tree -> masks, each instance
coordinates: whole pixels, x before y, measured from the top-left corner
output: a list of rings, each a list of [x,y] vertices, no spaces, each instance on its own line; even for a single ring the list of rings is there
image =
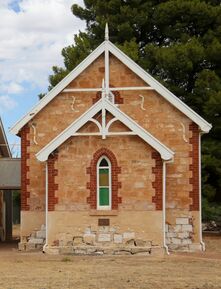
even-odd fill
[[[110,39],[140,65],[170,90],[206,119],[214,125],[211,133],[203,137],[203,196],[210,202],[221,202],[221,151],[219,147],[221,136],[221,56],[221,11],[220,0],[166,0],[162,1],[156,0],[84,0],[85,9],[75,4],[72,7],[72,11],[75,16],[86,21],[86,31],[74,36],[74,44],[63,49],[62,52],[65,68],[53,67],[53,74],[49,78],[50,85],[49,89],[53,87],[90,53],[97,46],[103,41],[105,24],[108,21]]]

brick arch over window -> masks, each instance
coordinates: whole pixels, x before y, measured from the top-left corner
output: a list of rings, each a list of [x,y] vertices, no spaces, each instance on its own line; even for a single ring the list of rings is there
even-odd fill
[[[87,183],[87,187],[90,191],[90,195],[87,199],[87,203],[89,203],[91,209],[96,209],[97,207],[97,164],[99,160],[102,156],[105,156],[110,160],[111,164],[111,175],[112,197],[112,204],[111,208],[114,209],[118,209],[118,204],[122,202],[122,198],[118,196],[118,191],[121,187],[121,182],[118,181],[118,176],[121,172],[121,167],[118,166],[116,157],[113,152],[106,148],[102,148],[97,151],[94,154],[90,164],[90,167],[87,168],[87,172],[90,176],[90,182]]]

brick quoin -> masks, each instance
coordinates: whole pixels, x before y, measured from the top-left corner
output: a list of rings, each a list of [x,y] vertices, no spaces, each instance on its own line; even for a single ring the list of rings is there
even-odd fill
[[[152,172],[155,176],[155,181],[152,182],[152,186],[155,190],[155,194],[152,198],[152,202],[156,204],[156,210],[162,210],[162,192],[163,188],[162,177],[162,173],[163,165],[161,157],[159,153],[157,152],[152,152],[152,159],[156,160],[155,161],[155,165],[156,166],[152,167]]]
[[[190,153],[189,151],[189,156],[190,156],[192,160],[192,164],[189,165],[189,169],[192,173],[192,177],[190,178],[189,182],[192,186],[192,190],[189,192],[189,196],[192,200],[192,204],[190,206],[190,211],[199,211],[199,130],[198,126],[194,123],[189,124],[189,129],[192,133],[192,137],[190,139],[190,143],[192,147]]]
[[[111,93],[113,93],[115,101],[115,104],[123,104],[124,102],[123,98],[121,96],[119,91],[114,91]],[[93,104],[97,102],[100,98],[101,99],[102,92],[100,91],[99,90],[96,94],[96,97],[92,99],[93,103]],[[112,85],[110,85],[110,87],[115,87]]]
[[[90,195],[87,199],[87,203],[89,203],[92,210],[97,208],[97,163],[99,159],[103,156],[105,156],[109,159],[111,163],[112,189],[112,209],[118,209],[118,204],[122,202],[122,198],[118,196],[118,191],[121,187],[121,182],[118,182],[118,176],[121,172],[121,167],[118,167],[117,162],[117,160],[114,154],[108,149],[106,148],[102,148],[100,149],[94,153],[93,158],[91,161],[90,167],[87,168],[86,173],[90,175],[90,182],[87,183],[87,187],[90,191]]]
[[[58,184],[55,183],[55,176],[59,175],[58,174],[58,170],[56,169],[55,168],[55,162],[57,161],[58,157],[58,153],[56,152],[52,154],[51,153],[48,159],[48,211],[53,211],[55,210],[55,206],[58,202],[58,198],[56,197],[55,196],[56,192],[58,189]]]
[[[19,134],[21,138],[21,210],[24,211],[28,211],[30,210],[30,206],[28,204],[28,198],[30,197],[30,193],[28,189],[28,185],[30,184],[30,181],[28,177],[29,167],[27,164],[28,161],[30,157],[29,149],[30,145],[30,141],[28,139],[28,135],[30,131],[30,129],[28,125],[25,125],[21,130]]]

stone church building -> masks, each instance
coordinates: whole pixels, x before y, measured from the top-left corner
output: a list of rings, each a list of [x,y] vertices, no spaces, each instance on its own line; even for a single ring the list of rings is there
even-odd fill
[[[21,238],[20,249],[35,248],[44,244],[43,251],[50,253],[96,254],[134,254],[138,253],[149,254],[177,249],[190,250],[204,250],[204,245],[201,233],[201,135],[210,131],[211,125],[140,67],[112,43],[108,40],[108,31],[106,27],[105,41],[55,87],[29,112],[11,128],[11,132],[21,137],[21,166],[22,170],[21,183],[22,188],[21,203]]]

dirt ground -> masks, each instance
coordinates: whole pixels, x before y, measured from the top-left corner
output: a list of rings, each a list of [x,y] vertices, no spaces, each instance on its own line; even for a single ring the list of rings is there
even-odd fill
[[[51,256],[40,253],[26,253],[18,252],[16,248],[16,243],[4,245],[0,243],[0,289],[87,289],[139,289],[199,289],[221,289],[221,237],[204,237],[208,250],[204,253],[191,253],[173,254],[163,257],[129,256]]]

